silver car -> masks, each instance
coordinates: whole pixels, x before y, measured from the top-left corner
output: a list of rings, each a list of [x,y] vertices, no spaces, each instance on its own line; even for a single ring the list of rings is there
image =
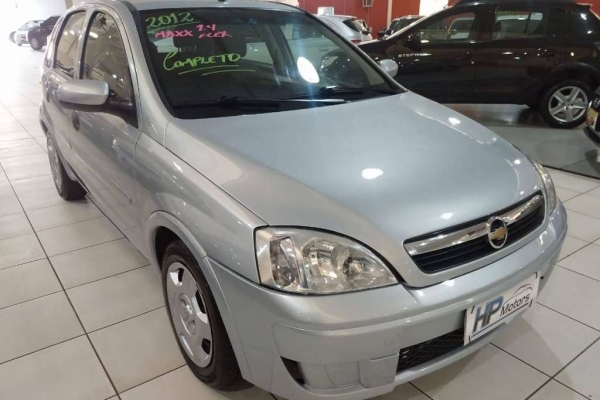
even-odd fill
[[[274,2],[197,0],[141,0],[134,3],[104,0],[80,4],[63,15],[51,36],[44,62],[41,124],[47,135],[48,153],[57,190],[64,199],[75,200],[88,195],[154,265],[163,282],[165,300],[177,342],[192,372],[213,388],[229,390],[253,384],[287,399],[363,399],[392,391],[394,387],[448,365],[484,346],[531,304],[548,279],[566,234],[566,215],[546,170],[489,130],[451,110],[401,88],[392,78],[397,64],[386,59],[377,64],[313,16],[297,8]],[[328,41],[328,51],[318,59],[311,48],[310,40]]]
[[[324,15],[315,15],[327,24],[339,34],[356,44],[360,43],[360,42],[372,40],[371,31],[365,27],[364,21],[360,20],[353,16],[337,15],[332,15],[326,14]]]

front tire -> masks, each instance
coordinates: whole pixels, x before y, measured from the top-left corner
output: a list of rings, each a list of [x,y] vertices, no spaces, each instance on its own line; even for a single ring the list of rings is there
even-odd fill
[[[41,42],[35,37],[33,37],[29,40],[31,48],[37,51],[41,51],[43,46]]]
[[[566,80],[556,84],[545,91],[540,101],[539,110],[541,116],[552,127],[569,129],[577,127],[585,122],[588,105],[593,93],[591,89],[585,82],[577,80]]]
[[[70,201],[79,200],[85,198],[86,192],[80,184],[76,181],[71,180],[66,171],[63,165],[58,152],[52,138],[48,136],[47,143],[48,155],[54,182],[58,194],[64,199]]]
[[[211,290],[194,256],[184,243],[178,240],[167,246],[162,263],[163,292],[171,325],[181,352],[191,370],[197,378],[209,386],[218,390],[233,391],[250,386],[241,376],[237,361]]]

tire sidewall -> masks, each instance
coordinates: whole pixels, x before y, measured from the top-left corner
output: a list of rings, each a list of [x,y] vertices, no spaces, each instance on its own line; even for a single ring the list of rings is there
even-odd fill
[[[41,50],[42,47],[40,41],[35,37],[31,38],[30,39],[30,45],[33,49],[37,51]],[[34,43],[37,43],[37,45],[34,45]]]
[[[562,122],[557,120],[550,114],[549,105],[552,95],[562,87],[573,86],[577,87],[584,91],[589,101],[590,101],[593,95],[593,91],[588,84],[579,80],[564,80],[548,88],[544,93],[539,104],[539,112],[543,119],[552,127],[569,129],[579,126],[585,122],[586,116],[586,112],[577,120],[570,122]]]
[[[162,283],[164,300],[169,318],[169,321],[179,348],[190,369],[200,380],[206,383],[210,383],[216,379],[217,366],[219,362],[219,356],[217,351],[221,333],[216,330],[218,324],[216,318],[218,314],[215,302],[207,282],[194,256],[182,242],[175,242],[167,247],[161,268]],[[213,338],[213,352],[211,360],[208,366],[203,368],[196,365],[192,359],[188,356],[179,339],[173,323],[173,319],[170,308],[166,282],[169,266],[176,262],[183,264],[190,272],[196,281],[203,295],[210,324]]]

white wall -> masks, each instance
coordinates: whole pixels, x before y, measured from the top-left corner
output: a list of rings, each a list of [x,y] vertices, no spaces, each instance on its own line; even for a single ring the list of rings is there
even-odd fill
[[[63,13],[67,9],[65,0],[0,0],[0,28],[4,31],[8,31],[16,29],[26,21],[34,19],[45,19],[53,15],[58,15]]]
[[[425,16],[438,11],[444,8],[448,4],[448,0],[421,0],[420,5],[420,10],[419,14]]]

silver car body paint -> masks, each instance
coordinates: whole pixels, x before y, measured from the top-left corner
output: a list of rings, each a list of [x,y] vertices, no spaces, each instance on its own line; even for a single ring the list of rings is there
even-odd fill
[[[498,331],[430,362],[396,374],[399,350],[461,328],[468,307],[494,297],[536,273],[543,277],[540,287],[546,283],[566,234],[566,213],[562,204],[546,216],[544,224],[523,239],[483,259],[433,274],[424,274],[409,257],[402,243],[416,236],[464,223],[507,207],[545,189],[534,167],[519,151],[487,129],[459,114],[410,92],[340,105],[294,111],[198,120],[176,120],[164,106],[150,74],[130,6],[120,2],[104,0],[76,6],[68,11],[101,10],[114,17],[124,38],[137,104],[137,127],[117,117],[104,114],[81,116],[81,131],[72,130],[72,113],[55,100],[59,85],[69,79],[46,65],[42,81],[44,93],[40,116],[45,131],[52,135],[71,177],[79,179],[89,190],[93,199],[148,259],[158,264],[155,243],[157,230],[167,228],[182,239],[199,261],[215,297],[244,378],[262,388],[289,399],[363,399],[391,391],[394,387],[454,362],[489,342]],[[254,229],[269,225],[311,227],[339,233],[363,242],[382,256],[406,282],[375,290],[328,296],[303,296],[274,291],[259,284],[254,245]],[[186,1],[146,0],[132,3],[138,9],[186,7],[247,7],[301,12],[284,4],[247,1]],[[306,380],[304,386],[295,381],[284,366],[283,358],[296,361]],[[382,171],[376,179],[366,179],[362,173],[368,168]]]

